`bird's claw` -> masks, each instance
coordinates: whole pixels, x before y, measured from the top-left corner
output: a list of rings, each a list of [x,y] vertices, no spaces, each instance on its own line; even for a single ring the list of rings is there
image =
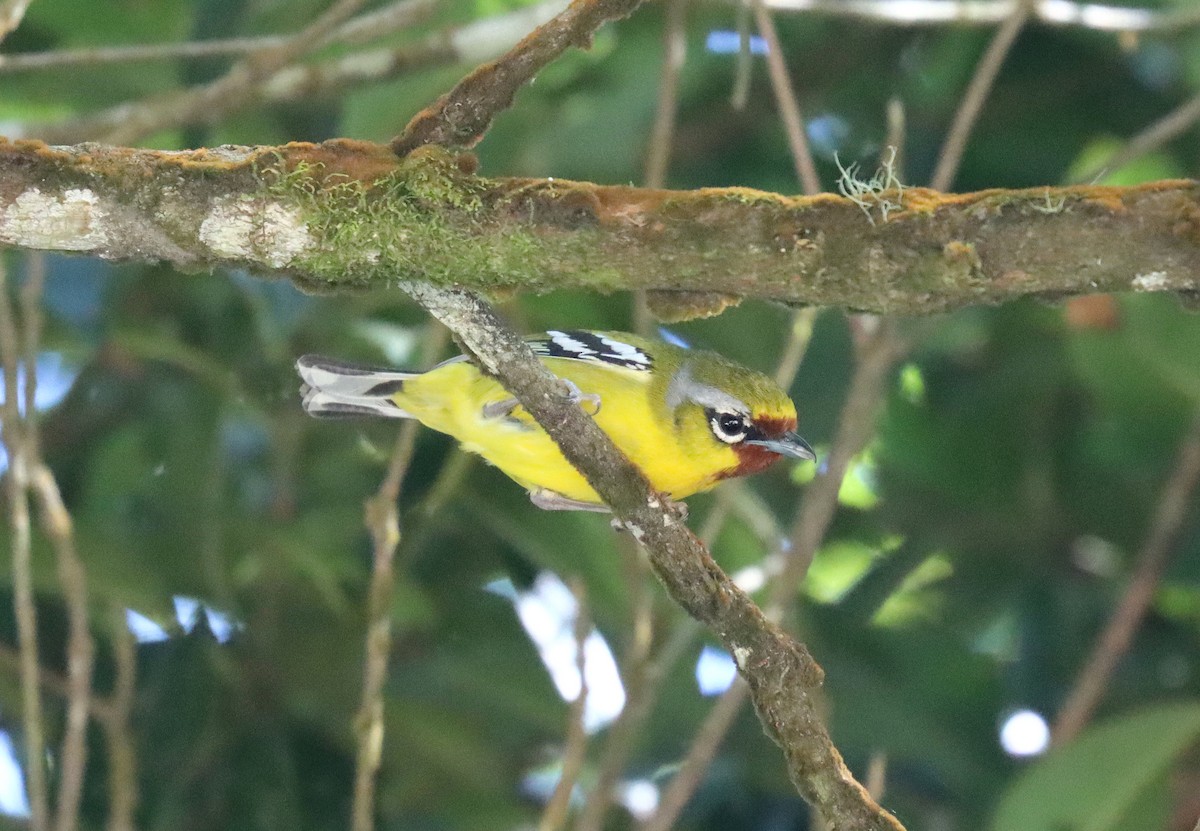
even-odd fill
[[[508,398],[498,401],[490,402],[482,406],[482,416],[487,419],[507,417],[520,405],[516,398]]]
[[[600,411],[601,403],[601,399],[600,395],[595,393],[585,394],[582,391],[575,383],[567,379],[559,379],[566,389],[569,400],[573,403],[582,405],[586,403],[591,404],[593,408],[589,410],[587,407],[583,407],[584,411],[594,416]]]
[[[605,504],[586,502],[569,498],[548,489],[540,488],[529,492],[529,497],[532,504],[543,510],[570,511],[583,511],[605,513],[611,512]]]

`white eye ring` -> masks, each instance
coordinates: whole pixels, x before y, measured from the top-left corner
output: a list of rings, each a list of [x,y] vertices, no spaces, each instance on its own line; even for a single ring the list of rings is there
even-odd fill
[[[726,444],[735,444],[745,439],[749,429],[744,416],[734,412],[711,410],[709,414],[709,422],[710,428],[715,437]]]

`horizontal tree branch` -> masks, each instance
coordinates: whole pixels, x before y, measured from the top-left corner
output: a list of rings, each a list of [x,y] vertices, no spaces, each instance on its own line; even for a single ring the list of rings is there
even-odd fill
[[[544,179],[484,178],[474,173],[474,159],[428,146],[398,160],[386,146],[352,141],[170,152],[87,145],[60,147],[0,140],[0,243],[31,249],[68,251],[119,260],[166,261],[189,271],[229,265],[288,277],[312,291],[386,286],[400,279],[494,291],[548,291],[554,289],[700,291],[885,313],[927,313],[1030,295],[1052,298],[1105,291],[1200,291],[1200,184],[1186,179],[1131,187],[1079,187],[989,191],[951,196],[920,188],[840,196],[792,197],[740,188],[673,191]]]
[[[291,36],[286,34],[269,35],[175,42],[111,45],[63,49],[44,52],[29,52],[0,55],[0,74],[18,72],[149,61],[235,57],[262,50],[286,46]],[[340,25],[317,45],[369,43],[380,40],[429,16],[434,10],[434,0],[394,0],[388,5],[359,15]]]
[[[766,0],[767,7],[779,11],[808,12],[830,16],[855,18],[882,24],[909,26],[982,26],[999,24],[1013,15],[1015,9],[1026,0],[923,0],[913,3],[898,3],[891,0]],[[1029,3],[1034,20],[1043,25],[1080,28],[1116,32],[1168,32],[1184,30],[1200,25],[1200,10],[1180,5],[1177,10],[1160,10],[1066,0],[1033,0]]]

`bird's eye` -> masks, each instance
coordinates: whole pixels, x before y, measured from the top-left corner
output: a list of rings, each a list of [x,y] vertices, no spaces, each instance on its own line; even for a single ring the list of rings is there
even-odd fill
[[[745,419],[742,415],[735,413],[710,411],[709,416],[710,427],[714,435],[722,442],[732,444],[739,442],[746,437],[748,430]]]

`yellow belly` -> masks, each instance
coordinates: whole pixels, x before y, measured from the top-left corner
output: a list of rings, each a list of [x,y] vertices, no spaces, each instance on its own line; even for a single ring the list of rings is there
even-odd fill
[[[587,481],[568,463],[546,433],[520,407],[506,416],[484,416],[484,406],[512,398],[496,381],[481,374],[473,365],[462,362],[449,364],[406,382],[403,391],[395,396],[396,403],[427,426],[455,437],[467,451],[477,453],[528,490],[543,488],[577,501],[601,502]],[[645,372],[598,367],[583,362],[546,360],[547,365],[560,376],[567,374],[585,395],[594,392],[602,397],[595,421],[642,471],[655,488],[673,498],[682,498],[715,485],[720,472],[737,464],[733,451],[715,456],[709,448],[703,457],[681,446],[669,424],[654,411]],[[590,403],[581,404],[591,412]]]

